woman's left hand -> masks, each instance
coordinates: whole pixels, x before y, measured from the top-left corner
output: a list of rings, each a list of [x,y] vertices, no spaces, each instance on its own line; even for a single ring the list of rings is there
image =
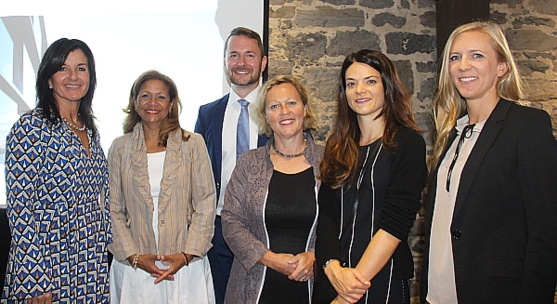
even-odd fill
[[[177,253],[170,255],[159,255],[158,260],[165,262],[169,264],[169,268],[164,271],[162,275],[158,276],[154,283],[156,284],[160,282],[165,279],[172,280],[174,279],[173,275],[193,259],[193,255],[187,254],[188,261],[186,261],[186,257],[181,253]]]
[[[310,279],[313,275],[313,267],[315,260],[315,255],[310,252],[304,252],[299,254],[298,254],[290,259],[289,264],[296,265],[296,269],[287,277],[291,280],[294,280],[300,282],[306,281]]]

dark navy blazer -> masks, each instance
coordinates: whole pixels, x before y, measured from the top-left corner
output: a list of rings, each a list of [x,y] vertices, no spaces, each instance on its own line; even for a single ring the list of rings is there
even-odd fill
[[[220,193],[220,188],[222,165],[222,138],[223,122],[226,108],[229,97],[229,93],[220,99],[204,105],[200,107],[194,131],[202,135],[206,143],[207,149],[211,160],[217,193],[218,198]],[[268,139],[265,135],[259,135],[257,146],[259,147],[265,145]]]

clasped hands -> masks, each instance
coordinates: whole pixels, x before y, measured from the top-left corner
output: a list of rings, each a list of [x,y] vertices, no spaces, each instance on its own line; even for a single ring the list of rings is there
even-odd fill
[[[137,261],[137,267],[145,271],[155,278],[154,285],[164,280],[174,281],[174,274],[184,266],[188,264],[194,257],[193,255],[189,254],[176,253],[171,255],[162,255],[146,254],[140,255]],[[157,261],[162,261],[170,267],[163,269],[157,267],[155,263]],[[133,255],[127,258],[131,265],[135,255]]]
[[[358,270],[354,268],[346,268],[341,266],[338,260],[332,260],[325,269],[325,273],[338,294],[337,298],[335,298],[330,304],[335,304],[354,303],[358,302],[361,298],[371,286],[370,281]]]
[[[269,251],[260,259],[260,263],[274,270],[287,276],[291,280],[301,282],[309,280],[313,275],[313,266],[315,259],[315,255],[310,252],[305,252],[297,254],[297,255],[281,253],[274,253]]]

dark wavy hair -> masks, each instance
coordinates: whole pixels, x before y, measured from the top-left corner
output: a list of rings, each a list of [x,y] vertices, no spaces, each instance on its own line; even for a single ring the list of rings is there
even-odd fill
[[[388,151],[397,146],[394,140],[398,127],[406,127],[417,130],[408,94],[401,81],[394,65],[384,54],[378,51],[364,49],[347,56],[343,63],[338,81],[337,110],[337,117],[330,136],[327,140],[324,157],[320,165],[322,181],[334,188],[338,188],[352,181],[354,177],[359,157],[359,143],[361,132],[357,120],[357,115],[349,106],[346,94],[346,71],[355,62],[367,64],[379,72],[384,89],[385,103],[378,117],[383,116],[386,123],[382,139],[383,146]]]
[[[81,100],[78,114],[81,120],[88,129],[92,130],[93,135],[97,135],[97,129],[94,122],[94,118],[92,107],[92,101],[96,85],[96,71],[94,57],[89,47],[83,41],[76,39],[61,38],[50,45],[46,51],[42,59],[38,69],[36,85],[37,97],[37,107],[42,109],[44,117],[51,121],[53,124],[57,124],[61,117],[53,95],[53,91],[49,86],[49,81],[55,73],[59,71],[70,53],[78,49],[84,52],[87,59],[89,74],[89,88],[86,94]]]

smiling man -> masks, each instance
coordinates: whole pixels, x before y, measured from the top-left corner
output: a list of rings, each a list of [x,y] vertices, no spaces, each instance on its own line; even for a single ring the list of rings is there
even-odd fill
[[[231,88],[230,92],[220,99],[200,107],[198,117],[194,131],[204,136],[210,158],[214,175],[218,199],[213,247],[208,254],[211,266],[217,304],[223,303],[230,270],[234,256],[223,239],[220,213],[223,207],[225,190],[239,155],[247,150],[264,145],[268,139],[264,136],[258,136],[256,125],[249,116],[249,109],[255,100],[260,87],[260,78],[267,65],[267,59],[260,36],[255,32],[247,28],[239,27],[232,30],[225,43],[224,54],[224,69]]]

